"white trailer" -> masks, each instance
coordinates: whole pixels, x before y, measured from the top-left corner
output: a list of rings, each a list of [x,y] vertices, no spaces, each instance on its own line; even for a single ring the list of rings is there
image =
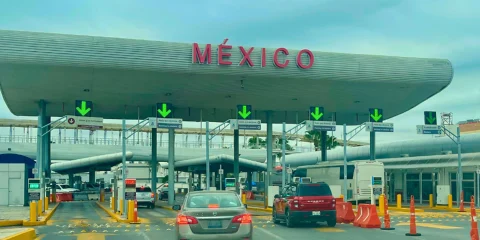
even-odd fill
[[[372,189],[371,187],[372,183],[372,177],[381,178],[382,186],[382,193],[384,193],[385,179],[384,180],[385,172],[383,162],[373,161],[353,161],[347,163],[347,196],[345,196],[346,201],[371,201]],[[298,167],[296,171],[296,176],[310,177],[312,182],[325,182],[331,186],[340,187],[342,193],[344,193],[344,166],[343,161],[329,161],[316,165]],[[378,199],[379,194],[375,193],[375,199]]]

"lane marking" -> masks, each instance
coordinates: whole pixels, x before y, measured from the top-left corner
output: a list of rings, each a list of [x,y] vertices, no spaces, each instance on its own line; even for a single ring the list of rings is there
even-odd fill
[[[325,227],[321,228],[316,228],[315,230],[322,232],[329,232],[327,233],[336,232],[345,232],[345,230],[333,227]]]
[[[147,214],[155,217],[167,217],[166,215],[156,211],[150,211],[148,212],[147,213]]]
[[[138,235],[143,237],[144,240],[151,240],[144,232],[140,232]]]
[[[285,240],[285,239],[278,236],[262,228],[254,228],[258,230],[259,230],[272,237],[279,240]]]
[[[84,233],[76,235],[77,236],[77,240],[105,240],[107,235],[108,235],[112,236],[113,234],[94,233],[93,233]]]
[[[416,223],[417,226],[430,228],[441,229],[463,229],[463,227],[458,227],[443,225],[431,223]],[[400,223],[395,225],[399,226],[408,226],[411,224],[409,223]]]

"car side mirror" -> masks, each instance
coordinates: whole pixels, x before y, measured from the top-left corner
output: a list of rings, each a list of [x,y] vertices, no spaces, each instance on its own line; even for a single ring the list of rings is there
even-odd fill
[[[274,198],[278,198],[282,197],[278,194],[274,195]]]
[[[181,207],[180,205],[174,205],[172,208],[173,210],[178,211],[182,208]]]

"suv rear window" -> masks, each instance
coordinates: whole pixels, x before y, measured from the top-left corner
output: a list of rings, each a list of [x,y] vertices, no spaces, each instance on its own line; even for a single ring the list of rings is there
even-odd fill
[[[144,188],[137,187],[136,190],[136,192],[152,192],[151,188],[149,187],[142,187]]]
[[[331,196],[332,194],[331,190],[327,184],[322,184],[316,183],[318,184],[300,184],[297,188],[297,196]]]

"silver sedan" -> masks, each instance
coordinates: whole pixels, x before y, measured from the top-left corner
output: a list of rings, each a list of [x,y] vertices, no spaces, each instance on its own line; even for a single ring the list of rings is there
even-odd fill
[[[173,209],[179,211],[176,220],[176,234],[178,240],[212,240],[216,239],[229,240],[252,240],[252,235],[253,229],[252,222],[252,218],[240,200],[239,195],[234,192],[228,191],[200,191],[196,192],[191,192],[186,195],[183,204],[173,206]]]

